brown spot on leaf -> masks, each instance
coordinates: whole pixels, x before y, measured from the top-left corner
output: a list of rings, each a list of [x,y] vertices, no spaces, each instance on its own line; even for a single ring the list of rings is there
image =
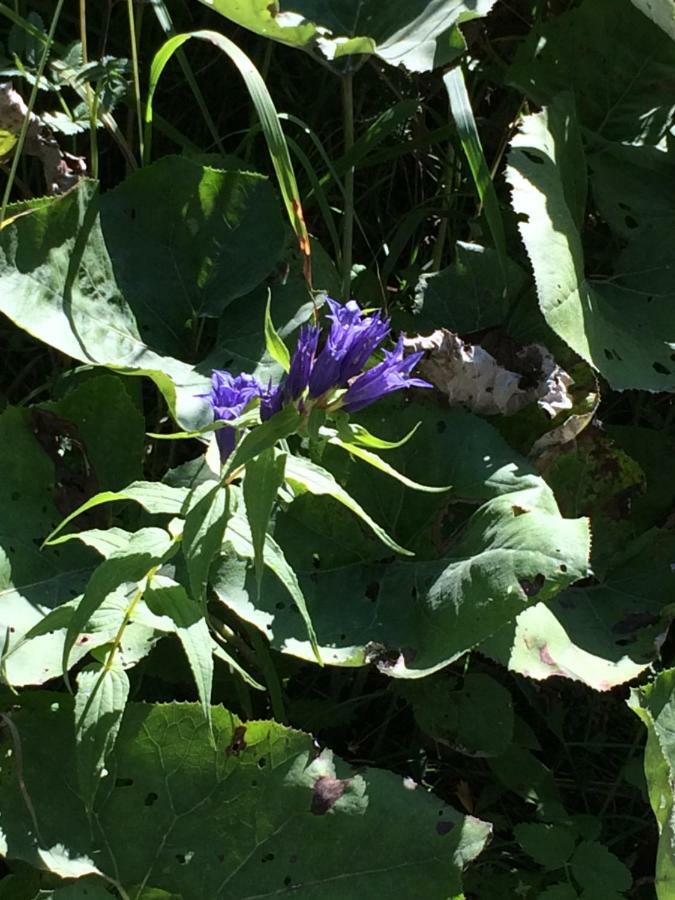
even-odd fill
[[[231,744],[227,748],[225,753],[229,756],[238,756],[247,746],[245,739],[246,731],[247,730],[245,725],[240,725],[235,728]]]
[[[442,821],[436,823],[436,830],[439,835],[444,835],[450,832],[454,827],[454,823],[447,821]]]
[[[513,505],[512,508],[513,515],[516,517],[526,514],[530,511],[518,505]]]
[[[317,779],[314,785],[313,793],[310,810],[314,815],[323,815],[329,811],[342,796],[349,784],[349,780],[338,779],[327,776],[322,776]]]

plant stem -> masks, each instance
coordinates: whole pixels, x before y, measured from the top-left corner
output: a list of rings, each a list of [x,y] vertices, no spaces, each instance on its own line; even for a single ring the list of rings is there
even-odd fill
[[[30,118],[36,99],[40,83],[53,42],[54,33],[64,4],[64,0],[58,0],[51,23],[28,103],[26,116],[24,117],[12,160],[10,171],[2,200],[0,211],[0,229],[4,222],[8,203],[30,122]]]
[[[90,127],[90,157],[91,177],[98,179],[98,158],[97,135],[97,108],[96,97],[88,80],[85,85],[86,98]],[[86,0],[80,0],[79,18],[80,22],[80,36],[82,51],[82,61],[85,66],[89,63],[88,51],[87,30]]]
[[[350,296],[354,218],[354,166],[350,166],[344,176],[344,186],[345,190],[342,244],[342,300],[347,301]],[[354,146],[354,113],[353,90],[353,73],[350,71],[342,77],[343,125],[344,153],[348,154]]]
[[[139,69],[136,26],[134,10],[133,0],[127,0],[127,4],[129,27],[132,60],[133,78],[134,100],[136,109],[138,133],[139,145],[139,155],[142,160],[144,159],[143,146],[144,137],[143,124],[143,117],[141,106],[140,74]]]

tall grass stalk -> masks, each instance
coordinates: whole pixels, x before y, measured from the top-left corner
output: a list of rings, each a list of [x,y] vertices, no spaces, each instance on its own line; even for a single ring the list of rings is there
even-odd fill
[[[53,43],[55,32],[65,0],[57,0],[46,41],[43,50],[27,107],[27,112],[22,123],[3,196],[0,211],[0,229],[5,221],[7,207],[16,175],[18,166],[30,123],[30,115],[34,107],[39,87]]]

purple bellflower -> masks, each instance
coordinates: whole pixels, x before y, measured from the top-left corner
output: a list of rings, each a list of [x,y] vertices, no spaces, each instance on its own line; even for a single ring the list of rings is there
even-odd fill
[[[324,346],[317,357],[309,379],[309,392],[311,397],[315,398],[334,388],[346,386],[349,379],[361,372],[364,364],[390,332],[390,322],[379,312],[372,316],[364,317],[356,301],[349,301],[344,306],[329,298],[327,302],[331,310],[329,317],[332,321],[331,327]]]
[[[212,384],[210,393],[205,395],[210,402],[213,409],[215,421],[226,421],[235,419],[240,416],[251,401],[263,393],[261,386],[255,377],[245,373],[235,376],[226,371],[214,370],[212,374]],[[218,429],[216,433],[222,462],[226,460],[233,451],[236,441],[236,429],[229,427]]]
[[[412,353],[406,357],[403,356],[403,339],[400,338],[394,350],[385,353],[385,359],[353,380],[341,399],[341,406],[348,412],[358,411],[392,392],[409,387],[432,388],[431,384],[421,379],[409,376],[411,371],[423,356],[423,352]]]
[[[320,326],[304,325],[300,331],[295,352],[291,361],[289,371],[277,387],[268,386],[261,396],[261,417],[263,421],[269,418],[281,409],[284,403],[297,400],[301,398],[307,387],[314,362],[320,333]]]

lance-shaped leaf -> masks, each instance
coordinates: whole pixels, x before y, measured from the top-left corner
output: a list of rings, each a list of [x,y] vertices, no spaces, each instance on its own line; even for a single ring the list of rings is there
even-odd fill
[[[281,366],[284,371],[288,372],[290,368],[290,354],[283,340],[276,330],[273,323],[271,315],[271,292],[270,292],[265,310],[264,330],[266,349],[270,357]]]
[[[376,454],[358,444],[345,442],[339,436],[333,436],[328,438],[330,444],[337,446],[373,467],[394,478],[411,489],[431,493],[441,493],[450,490],[451,486],[431,486],[418,483],[397,470]]]
[[[209,630],[205,618],[204,606],[189,595],[183,586],[166,577],[157,575],[146,593],[145,600],[150,610],[157,615],[168,616],[175,624],[175,632],[182,645],[194,677],[199,697],[205,717],[211,729],[211,697],[213,677],[213,660]]]
[[[22,739],[23,755],[20,781],[16,754],[2,754],[0,761],[0,838],[10,859],[38,862],[38,848],[24,794],[31,796],[45,846],[61,845],[72,858],[93,858],[101,871],[134,898],[141,883],[192,900],[221,897],[250,898],[291,890],[304,900],[340,900],[392,895],[409,900],[418,897],[421,883],[428,900],[444,900],[462,893],[462,871],[483,849],[491,831],[490,825],[459,813],[422,788],[410,790],[399,774],[363,767],[357,772],[325,748],[318,754],[311,736],[270,721],[242,721],[221,706],[213,708],[215,751],[198,704],[129,704],[108,765],[110,773],[94,801],[96,828],[92,829],[82,801],[71,787],[76,780],[71,700],[62,694],[44,694],[16,713],[15,722]]]
[[[93,663],[84,668],[77,676],[77,691],[74,702],[75,724],[75,735],[77,747],[77,766],[80,787],[87,810],[92,811],[94,797],[100,783],[107,756],[114,745],[129,694],[129,681],[125,671],[113,658],[109,663]]]
[[[315,661],[323,665],[315,632],[305,599],[296,574],[286,559],[282,550],[270,534],[266,533],[264,537],[263,557],[264,563],[276,576],[280,583],[290,595],[304,622]],[[245,559],[255,559],[254,543],[248,520],[238,513],[229,521],[224,542],[231,544],[236,554]],[[256,582],[260,586],[260,580],[256,574]],[[216,582],[216,592],[218,583],[222,584],[222,579]],[[218,569],[222,576],[222,564]]]
[[[231,475],[245,465],[259,454],[272,447],[280,440],[288,437],[296,431],[301,419],[301,415],[293,405],[288,405],[269,419],[245,435],[228,461],[226,468],[226,475]]]
[[[248,463],[244,480],[243,491],[247,517],[252,537],[256,575],[259,583],[262,577],[264,562],[264,548],[270,518],[279,489],[283,483],[287,455],[282,453],[276,455],[271,447]]]
[[[196,487],[190,501],[191,506],[186,516],[183,530],[182,541],[183,554],[186,562],[191,592],[195,600],[201,603],[205,600],[209,571],[214,558],[219,551],[230,512],[229,508],[228,489],[217,483],[206,482]]]
[[[659,841],[656,865],[655,886],[658,900],[671,900],[675,887],[675,858],[673,854],[675,843],[675,668],[661,672],[653,684],[632,690],[628,705],[639,717],[647,728],[647,740],[645,749],[644,766],[650,801],[659,828]]]
[[[160,482],[149,482],[139,481],[130,485],[122,491],[115,492],[107,491],[97,494],[66,517],[51,533],[45,540],[46,546],[69,540],[71,536],[67,535],[60,538],[56,537],[63,529],[67,525],[81,514],[100,505],[111,502],[132,501],[136,502],[149,512],[153,514],[180,515],[190,490],[182,487],[173,487]]]
[[[85,631],[91,618],[110,596],[120,591],[129,600],[125,603],[129,614],[123,617],[122,628],[141,598],[149,575],[166,558],[173,546],[172,538],[167,532],[157,528],[144,528],[133,534],[127,546],[102,562],[93,574],[81,600],[75,609],[68,625],[63,648],[62,664],[64,673],[68,672],[71,651],[79,634]]]
[[[327,470],[305,458],[293,456],[289,456],[286,466],[286,479],[299,494],[307,492],[320,496],[330,496],[346,507],[368,525],[369,527],[386,546],[400,554],[408,556],[413,555],[410,551],[401,546],[388,535],[384,529],[375,522],[372,518],[354,498],[350,496]]]

